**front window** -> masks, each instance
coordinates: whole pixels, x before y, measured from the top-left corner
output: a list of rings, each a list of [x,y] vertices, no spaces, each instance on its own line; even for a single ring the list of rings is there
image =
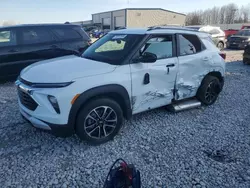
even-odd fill
[[[103,37],[90,46],[83,54],[83,57],[87,59],[92,59],[92,60],[104,62],[116,65],[122,64],[121,63],[139,42],[143,39],[144,35],[130,34],[107,34],[107,35]]]
[[[173,57],[173,44],[172,35],[167,35],[165,36],[160,36],[154,37],[147,41],[145,45],[141,48],[140,53],[140,55],[142,55],[146,52],[149,52],[154,54],[158,57],[156,58],[159,59],[169,58]]]
[[[250,36],[250,30],[242,30],[238,32],[237,31],[236,35],[245,36]]]
[[[216,34],[220,34],[220,31],[216,29],[213,29],[207,32],[212,35]]]

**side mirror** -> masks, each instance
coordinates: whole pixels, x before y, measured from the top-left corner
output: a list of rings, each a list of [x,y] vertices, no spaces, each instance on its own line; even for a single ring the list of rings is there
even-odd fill
[[[145,52],[144,54],[143,52],[143,55],[139,57],[139,58],[134,61],[138,62],[149,63],[153,63],[157,61],[157,56],[154,54],[149,52]]]

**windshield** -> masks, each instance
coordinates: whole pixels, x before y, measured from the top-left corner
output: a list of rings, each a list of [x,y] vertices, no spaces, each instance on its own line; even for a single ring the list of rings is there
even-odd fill
[[[104,62],[112,64],[117,65],[121,64],[121,61],[123,61],[135,46],[137,44],[141,41],[144,36],[145,35],[127,34],[108,34],[103,37],[90,46],[83,54],[83,57],[87,59]]]
[[[236,35],[245,36],[250,36],[250,30],[242,30],[238,32],[237,31]]]

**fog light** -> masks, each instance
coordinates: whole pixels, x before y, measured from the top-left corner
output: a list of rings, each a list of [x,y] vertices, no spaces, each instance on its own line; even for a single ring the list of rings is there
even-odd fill
[[[55,110],[59,115],[60,113],[60,111],[59,106],[57,100],[54,96],[48,95],[48,99]]]

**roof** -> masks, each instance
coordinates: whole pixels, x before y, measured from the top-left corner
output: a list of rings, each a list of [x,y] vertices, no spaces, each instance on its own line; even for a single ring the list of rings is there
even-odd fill
[[[108,33],[115,34],[139,34],[143,35],[146,34],[146,33],[148,29],[149,28],[135,28],[131,29],[127,29],[115,30]]]
[[[97,13],[91,14],[93,15],[105,13],[113,12],[125,10],[160,10],[173,13],[179,14],[185,16],[187,15],[182,13],[171,11],[166,9],[158,8],[126,8],[124,9],[120,9],[116,10],[108,11]]]
[[[40,26],[44,27],[51,26],[68,26],[66,25],[70,26],[74,25],[72,26],[78,26],[80,25],[70,24],[61,24],[55,23],[57,24],[25,24],[15,25],[7,26],[3,26],[1,27],[0,25],[0,29],[7,28],[12,28],[27,27],[33,27]]]
[[[213,24],[210,26],[219,27],[223,30],[228,30],[230,29],[235,30],[239,30],[243,27],[241,26],[250,26],[250,23],[238,23],[234,24]],[[189,27],[202,27],[206,25],[188,25],[190,26],[186,26]]]
[[[114,34],[137,34],[141,35],[148,34],[163,34],[182,33],[186,33],[200,35],[204,36],[205,35],[207,36],[208,34],[203,32],[195,31],[197,30],[188,29],[184,27],[157,27],[153,28],[145,28],[129,29],[125,29],[117,30],[109,32],[109,33]]]

